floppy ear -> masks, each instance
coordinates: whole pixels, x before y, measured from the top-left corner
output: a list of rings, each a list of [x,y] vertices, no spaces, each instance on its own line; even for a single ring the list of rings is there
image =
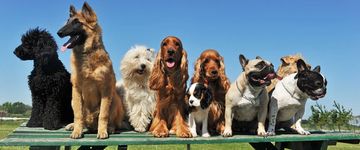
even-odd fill
[[[181,78],[180,76],[181,80],[181,85],[184,86],[185,86],[187,81],[189,77],[188,72],[188,65],[187,54],[185,50],[183,48],[182,52],[181,65],[180,63]]]
[[[82,13],[85,18],[87,21],[87,22],[92,23],[97,21],[97,17],[96,14],[87,2],[84,2],[82,9]]]
[[[202,82],[199,80],[202,80],[203,64],[202,66],[203,62],[201,58],[198,58],[195,64],[194,69],[195,73],[194,71],[194,75],[191,81],[193,83],[198,82]]]
[[[319,65],[317,66],[312,70],[318,73],[320,73],[320,66]]]
[[[158,90],[166,85],[167,83],[166,76],[165,78],[164,72],[163,65],[161,57],[161,50],[160,50],[157,55],[154,63],[152,71],[149,78],[149,85],[150,89],[154,90]]]
[[[241,54],[239,56],[239,60],[241,65],[243,69],[243,72],[245,70],[245,66],[248,64],[249,60],[245,58],[245,56]]]
[[[299,72],[308,70],[308,68],[304,61],[301,59],[300,59],[296,62],[297,64],[298,73]]]
[[[204,95],[204,99],[201,100],[201,104],[200,104],[202,109],[206,109],[211,104],[212,100],[212,92],[209,90],[211,89],[205,88],[203,92],[205,93],[203,93]]]
[[[219,73],[220,81],[219,79],[220,83],[220,87],[221,85],[226,92],[229,88],[230,87],[230,83],[227,77],[226,78],[225,68],[224,61],[223,57],[220,56],[220,64]]]
[[[70,17],[72,17],[77,13],[75,7],[72,5],[70,5]]]

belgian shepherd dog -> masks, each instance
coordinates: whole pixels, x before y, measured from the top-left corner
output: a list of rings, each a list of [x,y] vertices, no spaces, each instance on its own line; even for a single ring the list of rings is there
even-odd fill
[[[72,49],[71,60],[71,66],[72,72],[71,76],[72,88],[72,106],[74,113],[74,124],[71,125],[73,130],[70,137],[75,139],[83,137],[83,129],[85,126],[88,130],[93,132],[97,130],[97,138],[102,139],[108,138],[108,134],[113,132],[120,127],[124,117],[124,110],[122,102],[116,92],[115,83],[116,81],[112,63],[107,52],[104,47],[102,40],[102,30],[98,23],[96,14],[90,6],[85,1],[81,11],[76,11],[73,5],[70,6],[70,17],[65,25],[56,33],[62,38],[68,36],[71,38],[62,46],[62,51],[68,49]]]

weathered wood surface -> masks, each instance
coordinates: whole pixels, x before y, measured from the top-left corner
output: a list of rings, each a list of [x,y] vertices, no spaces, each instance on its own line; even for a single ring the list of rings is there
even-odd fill
[[[225,138],[221,136],[215,136],[208,138],[199,137],[186,139],[184,138],[178,138],[173,135],[167,138],[155,138],[149,133],[137,133],[132,131],[122,132],[110,135],[110,138],[102,140],[96,139],[96,134],[85,134],[83,139],[73,139],[69,138],[70,132],[63,129],[55,130],[52,131],[41,128],[27,128],[22,125],[18,128],[5,139],[0,140],[0,146],[19,146],[23,145],[28,146],[51,146],[62,145],[66,146],[85,145],[142,145],[173,144],[204,144],[227,143],[238,143],[242,142],[249,143],[272,142],[286,142],[309,141],[337,141],[359,143],[360,137],[360,133],[326,132],[314,132],[310,135],[304,135],[281,133],[275,136],[267,137],[261,137],[254,135],[244,135],[238,134],[231,137]]]

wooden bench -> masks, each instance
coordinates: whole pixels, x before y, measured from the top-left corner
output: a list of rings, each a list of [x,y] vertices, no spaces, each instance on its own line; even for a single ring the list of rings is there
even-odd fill
[[[199,137],[186,139],[173,136],[166,138],[154,138],[150,133],[122,132],[118,134],[111,134],[109,139],[102,140],[96,139],[96,134],[85,134],[84,138],[80,139],[73,139],[69,138],[70,132],[63,129],[55,130],[51,131],[40,128],[27,128],[23,124],[12,132],[7,138],[0,140],[0,146],[33,146],[29,149],[46,149],[50,146],[65,146],[65,149],[69,149],[73,146],[105,146],[118,145],[118,149],[126,149],[128,145],[149,145],[172,144],[186,144],[189,150],[191,144],[208,144],[231,143],[250,143],[253,148],[258,149],[282,149],[286,148],[299,149],[326,149],[328,145],[333,145],[337,142],[342,142],[355,144],[359,144],[360,137],[360,133],[326,132],[314,132],[310,135],[306,136],[296,134],[280,133],[278,135],[269,137],[261,137],[253,135],[237,135],[227,138],[220,136],[215,136],[208,138]],[[55,147],[50,147],[52,150]]]

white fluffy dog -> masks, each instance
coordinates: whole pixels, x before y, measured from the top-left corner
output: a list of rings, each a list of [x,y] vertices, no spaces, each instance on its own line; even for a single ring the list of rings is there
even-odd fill
[[[122,81],[118,81],[116,85],[119,94],[123,97],[127,114],[130,124],[134,127],[135,131],[141,132],[145,132],[149,124],[150,124],[155,107],[156,100],[154,91],[150,90],[148,86],[148,79],[151,72],[154,60],[154,50],[146,47],[142,46],[135,45],[126,53],[121,62],[120,70],[122,75]]]

